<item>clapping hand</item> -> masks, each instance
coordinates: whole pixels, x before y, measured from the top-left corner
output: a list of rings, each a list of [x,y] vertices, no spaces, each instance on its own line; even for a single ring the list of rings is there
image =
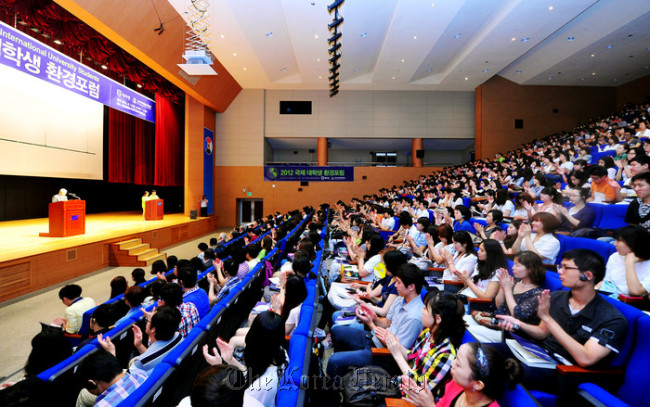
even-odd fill
[[[523,236],[530,236],[531,232],[531,226],[527,224],[522,223],[519,228],[519,234],[521,234]]]
[[[402,382],[400,388],[407,398],[405,400],[419,407],[433,407],[435,404],[434,398],[426,382],[420,385],[408,374],[404,374],[402,377]]]
[[[547,288],[539,295],[538,300],[538,317],[542,320],[550,316],[550,292]]]
[[[385,343],[387,347],[392,354],[397,354],[401,352],[401,345],[398,340],[392,332],[386,330],[384,337]],[[377,328],[376,331],[377,333]]]
[[[203,354],[205,359],[207,363],[213,366],[218,365],[223,363],[223,360],[219,354],[217,348],[215,347],[212,348],[212,353],[210,353],[210,351],[209,347],[206,343],[203,347]]]
[[[115,346],[112,342],[110,336],[108,336],[104,337],[103,334],[99,334],[97,337],[98,342],[103,349],[110,353],[114,356],[116,355],[116,350]]]
[[[514,278],[509,274],[508,270],[504,268],[501,268],[497,270],[497,277],[502,288],[503,288],[504,292],[507,291],[512,292],[514,285]]]
[[[463,270],[453,269],[452,273],[457,279],[461,281],[466,285],[468,285],[470,278],[468,274],[468,273]]]
[[[506,231],[504,230],[497,230],[493,232],[492,237],[496,240],[500,242],[504,241],[507,235]]]

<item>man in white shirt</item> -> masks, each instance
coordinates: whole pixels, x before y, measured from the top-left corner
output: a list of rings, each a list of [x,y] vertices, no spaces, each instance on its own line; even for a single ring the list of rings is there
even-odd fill
[[[67,190],[63,188],[61,188],[58,194],[54,195],[52,198],[52,203],[67,201],[68,199],[66,195],[67,195]]]

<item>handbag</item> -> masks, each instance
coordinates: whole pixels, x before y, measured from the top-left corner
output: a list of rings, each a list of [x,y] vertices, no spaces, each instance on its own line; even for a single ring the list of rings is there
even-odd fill
[[[368,407],[385,406],[385,398],[401,398],[401,394],[398,380],[392,380],[390,375],[383,368],[376,366],[367,366],[354,369],[343,378],[343,406]]]

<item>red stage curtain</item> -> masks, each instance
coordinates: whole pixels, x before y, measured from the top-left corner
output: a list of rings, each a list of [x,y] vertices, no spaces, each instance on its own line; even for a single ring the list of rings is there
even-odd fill
[[[184,148],[183,141],[184,113],[181,106],[175,105],[163,96],[156,94],[156,114],[155,137],[155,157],[154,184],[158,186],[183,186],[183,162]]]
[[[154,178],[154,124],[144,120],[135,119],[135,143],[134,148],[135,152],[134,169],[134,183],[138,185],[149,185],[153,184]]]
[[[114,109],[109,109],[109,115],[108,166],[108,182],[133,183],[134,163],[134,117]]]

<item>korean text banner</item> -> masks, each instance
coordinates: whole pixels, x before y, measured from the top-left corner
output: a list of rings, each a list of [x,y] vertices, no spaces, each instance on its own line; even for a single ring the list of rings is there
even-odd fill
[[[354,167],[322,167],[300,166],[264,166],[264,181],[310,181],[314,182],[319,181],[338,181],[350,182],[354,181]]]
[[[106,77],[70,58],[5,24],[0,22],[0,63],[96,101],[131,115],[151,122],[155,122],[155,102],[148,98]]]

